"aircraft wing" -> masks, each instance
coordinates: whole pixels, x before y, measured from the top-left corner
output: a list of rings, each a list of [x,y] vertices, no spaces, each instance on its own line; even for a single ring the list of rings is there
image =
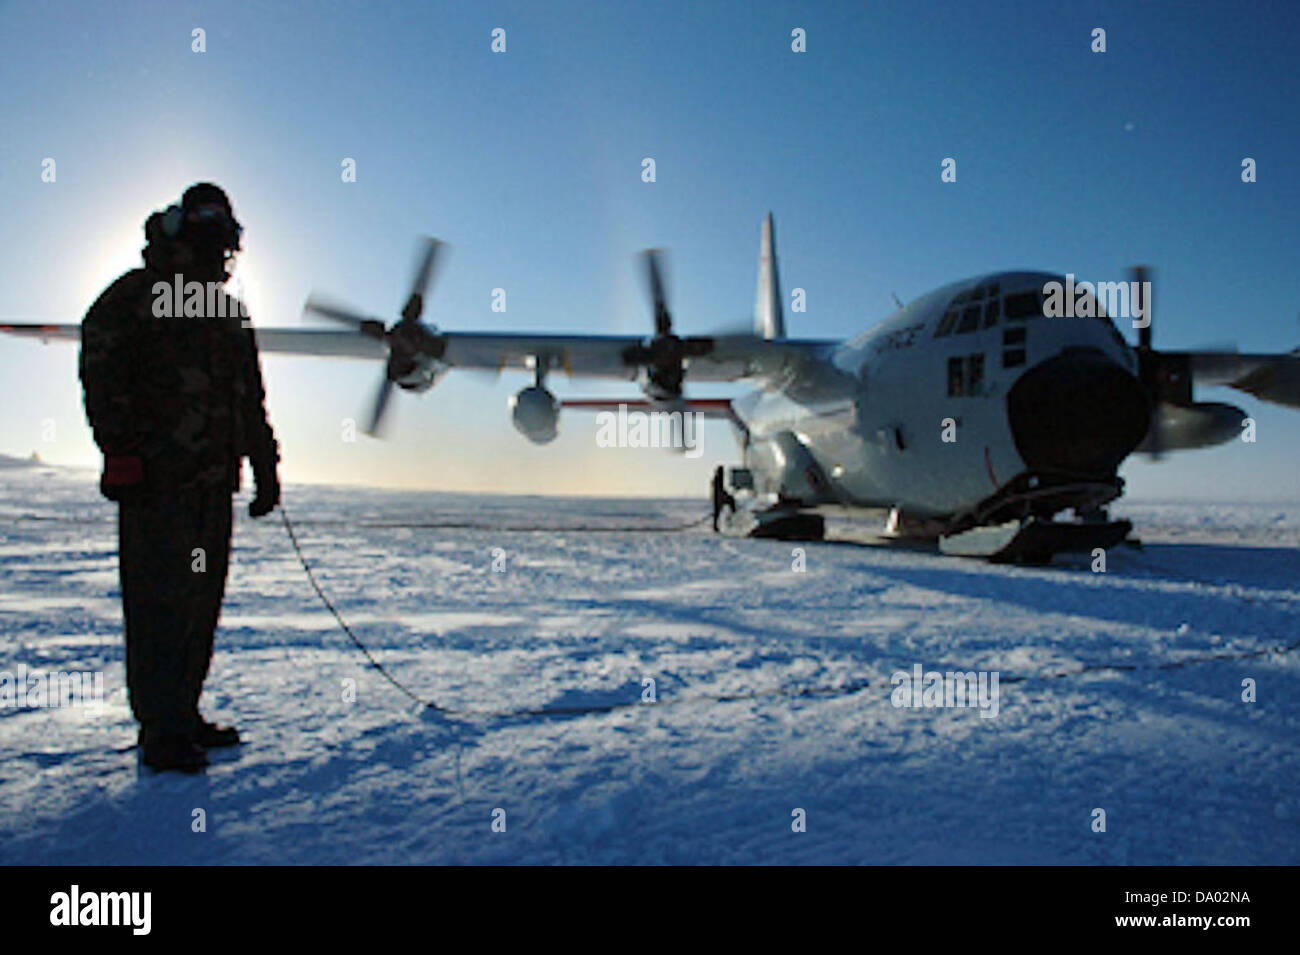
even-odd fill
[[[298,329],[262,329],[254,326],[254,332],[260,352],[322,357],[372,359],[385,359],[388,350],[380,339],[348,330],[302,328]]]
[[[330,329],[254,329],[261,350],[310,356],[382,359],[387,353],[385,346],[378,339],[349,331]],[[0,331],[22,337],[34,339],[47,343],[51,341],[80,341],[81,325],[76,324],[8,323],[0,325]]]
[[[525,335],[506,333],[444,332],[435,336],[447,343],[441,360],[453,368],[486,369],[530,369],[536,355],[551,356],[553,366],[577,377],[595,377],[634,380],[641,364],[632,354],[646,346],[646,340],[637,336]],[[766,340],[753,335],[685,338],[698,352],[685,360],[687,380],[721,382],[753,378],[772,378],[802,362],[814,359],[837,344],[831,341],[791,340]]]
[[[493,332],[445,332],[429,329],[420,349],[429,351],[440,363],[452,369],[501,371],[509,369],[530,370],[539,355],[548,357],[550,366],[576,377],[634,380],[642,363],[631,354],[645,347],[646,340],[637,336],[537,334]],[[832,340],[769,340],[753,335],[686,337],[696,353],[686,359],[688,380],[716,382],[774,378],[826,355],[838,343]],[[355,330],[321,328],[254,328],[261,353],[337,358],[385,359],[389,351],[382,337]],[[80,324],[13,323],[0,325],[0,331],[43,341],[80,341]]]
[[[1241,354],[1233,352],[1191,352],[1179,353],[1187,358],[1194,383],[1199,385],[1232,387],[1266,401],[1300,409],[1300,348],[1292,352],[1280,354]]]
[[[437,332],[434,336],[446,345],[440,360],[452,368],[495,371],[508,369],[529,370],[538,356],[546,356],[551,366],[576,376],[623,379],[635,379],[636,369],[623,361],[624,352],[641,344],[641,338],[634,336],[574,335],[452,332]]]
[[[387,353],[384,345],[379,340],[349,331],[326,329],[255,329],[260,349],[270,352],[281,352],[310,356],[383,359]],[[81,325],[72,324],[8,323],[0,325],[0,331],[22,337],[39,340],[45,343],[52,341],[80,341]]]

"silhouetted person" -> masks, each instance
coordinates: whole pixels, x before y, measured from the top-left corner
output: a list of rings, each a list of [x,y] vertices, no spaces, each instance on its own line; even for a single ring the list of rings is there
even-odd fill
[[[720,464],[714,471],[712,482],[712,525],[714,532],[719,532],[719,517],[724,506],[729,508],[733,516],[736,510],[736,503],[734,497],[726,490],[724,480],[724,469]]]
[[[239,744],[238,731],[204,721],[197,706],[208,669],[227,575],[232,523],[231,494],[238,490],[243,456],[250,459],[257,487],[249,515],[261,518],[279,503],[278,446],[266,416],[256,341],[240,304],[222,290],[242,232],[225,192],[210,183],[189,187],[179,204],[151,215],[145,225],[144,267],[128,271],[107,288],[89,310],[81,327],[80,373],[87,417],[104,458],[101,492],[119,505],[119,566],[124,615],[127,685],[146,766],[195,772],[207,764],[205,748]],[[197,291],[203,302],[188,300]]]

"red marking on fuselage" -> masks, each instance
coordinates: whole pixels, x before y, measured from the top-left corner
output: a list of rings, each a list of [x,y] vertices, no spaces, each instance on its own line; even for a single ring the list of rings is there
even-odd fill
[[[994,470],[991,461],[990,449],[988,445],[985,448],[985,459],[987,472],[994,490],[997,490],[999,486],[995,476]]]

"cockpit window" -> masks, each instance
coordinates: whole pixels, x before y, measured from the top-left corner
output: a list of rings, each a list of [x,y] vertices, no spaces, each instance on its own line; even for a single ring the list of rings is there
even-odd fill
[[[1005,315],[1008,320],[1021,320],[1043,316],[1041,293],[1037,289],[1024,292],[1006,295],[1004,303]]]
[[[942,337],[950,334],[958,316],[958,311],[950,307],[945,313],[940,322],[935,333],[935,337]]]
[[[999,282],[991,282],[964,291],[954,296],[936,328],[934,338],[955,334],[962,334],[996,326],[1003,313]]]
[[[996,296],[989,299],[984,307],[983,320],[983,328],[989,328],[994,327],[998,322],[1000,311],[1000,301]],[[996,293],[996,285],[994,289]]]
[[[976,303],[966,307],[962,314],[961,321],[957,328],[957,333],[962,334],[974,331],[978,326],[982,309],[980,304]]]

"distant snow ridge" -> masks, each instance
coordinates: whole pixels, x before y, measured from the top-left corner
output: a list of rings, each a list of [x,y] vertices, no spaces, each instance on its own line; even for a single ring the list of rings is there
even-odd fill
[[[42,463],[37,452],[33,452],[31,457],[25,458],[17,457],[9,455],[0,454],[0,469],[15,468],[25,468],[40,467]]]

